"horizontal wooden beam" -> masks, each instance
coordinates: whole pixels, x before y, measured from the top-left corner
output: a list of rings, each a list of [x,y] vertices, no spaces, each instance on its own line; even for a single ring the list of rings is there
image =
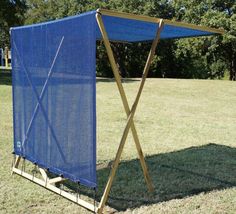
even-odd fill
[[[131,13],[120,12],[104,9],[97,9],[97,12],[103,15],[111,16],[115,17],[131,19],[136,20],[142,21],[149,22],[159,23],[160,19],[153,17],[146,16],[142,15],[131,14]]]
[[[164,21],[165,25],[169,25],[178,27],[182,27],[190,29],[204,31],[212,33],[220,34],[224,34],[226,32],[222,29],[218,29],[204,26],[201,26],[193,24],[187,23],[177,21],[167,20],[169,19],[164,19]]]

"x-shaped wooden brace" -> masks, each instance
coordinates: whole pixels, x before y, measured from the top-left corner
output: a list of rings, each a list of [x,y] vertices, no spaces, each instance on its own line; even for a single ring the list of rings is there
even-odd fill
[[[34,121],[38,112],[40,106],[44,117],[48,124],[48,126],[57,145],[59,152],[61,155],[64,161],[66,161],[65,157],[62,151],[60,144],[59,144],[56,136],[52,126],[50,122],[46,112],[43,106],[42,102],[49,80],[52,75],[52,72],[57,58],[61,48],[62,44],[64,40],[64,36],[63,36],[59,44],[55,55],[51,65],[46,79],[42,89],[40,95],[38,94],[37,90],[34,85],[30,74],[21,58],[15,43],[12,44],[15,46],[16,54],[18,55],[19,59],[27,78],[30,85],[34,93],[37,100],[37,105],[36,105],[32,116],[26,132],[25,135],[22,145],[22,148],[24,148],[24,144],[25,144],[32,128],[33,121]],[[20,156],[18,156],[17,159],[18,162],[20,158]]]
[[[119,92],[120,93],[124,108],[127,115],[127,122],[122,136],[116,156],[106,186],[100,203],[98,209],[98,213],[102,213],[103,208],[107,200],[111,187],[120,159],[130,127],[132,132],[132,133],[138,153],[146,182],[150,192],[154,190],[154,189],[147,167],[138,137],[136,129],[133,120],[134,115],[139,101],[150,66],[155,53],[156,47],[160,39],[160,34],[163,27],[164,23],[162,19],[160,20],[158,29],[156,35],[155,39],[153,41],[144,69],[142,78],[136,98],[132,106],[131,110],[130,110],[126,96],[121,81],[118,68],[115,61],[114,57],[107,34],[107,33],[102,20],[102,16],[99,12],[96,15],[97,22],[100,29],[101,33],[108,56],[113,72],[115,77]]]

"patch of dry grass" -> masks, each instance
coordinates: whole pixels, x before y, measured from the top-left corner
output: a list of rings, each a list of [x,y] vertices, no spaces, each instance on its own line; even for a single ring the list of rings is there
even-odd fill
[[[145,183],[143,178],[133,140],[130,134],[122,156],[123,161],[120,166],[108,202],[109,206],[122,213],[234,213],[236,209],[236,125],[236,86],[234,82],[225,81],[161,79],[148,79],[141,98],[135,117],[135,122],[155,187],[155,194],[147,194]],[[10,80],[5,77],[0,77],[0,163],[1,180],[0,185],[0,213],[89,213],[86,210],[16,175],[11,176],[10,172],[12,144],[12,109]],[[109,162],[114,158],[126,120],[121,101],[114,81],[98,79],[97,84],[97,114],[98,136],[97,151],[98,163]],[[123,82],[130,104],[133,102],[139,83],[138,79]],[[101,196],[109,172],[109,168],[98,171],[99,190],[97,198]]]

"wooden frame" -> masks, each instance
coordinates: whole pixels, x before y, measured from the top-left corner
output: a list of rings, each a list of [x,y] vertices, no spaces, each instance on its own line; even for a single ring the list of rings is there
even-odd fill
[[[47,189],[60,195],[81,206],[91,211],[96,213],[97,212],[97,208],[95,205],[85,201],[81,199],[79,195],[74,195],[55,186],[56,183],[67,180],[61,177],[58,177],[50,179],[47,175],[46,171],[40,167],[39,170],[43,179],[40,179],[31,174],[28,173],[23,170],[25,169],[19,169],[19,165],[20,161],[22,158],[18,156],[16,158],[15,164],[14,162],[12,169],[12,172],[22,176],[35,183],[46,188]]]
[[[206,27],[202,27],[190,24],[181,23],[152,17],[131,14],[112,11],[107,10],[103,9],[98,9],[96,14],[96,18],[103,40],[108,56],[111,66],[122,101],[127,118],[126,126],[123,132],[117,152],[112,167],[104,192],[98,207],[81,199],[81,198],[65,191],[55,186],[56,183],[61,182],[67,179],[60,177],[50,179],[44,169],[39,168],[40,174],[41,172],[42,179],[36,178],[35,176],[25,172],[24,169],[19,169],[19,165],[21,157],[17,156],[12,168],[12,172],[20,175],[62,196],[93,212],[101,214],[107,200],[112,184],[114,178],[119,164],[121,155],[124,147],[129,130],[131,129],[133,137],[139,157],[145,180],[147,184],[148,189],[151,193],[154,189],[148,170],[144,157],[135,126],[133,119],[149,70],[152,61],[154,56],[157,45],[160,39],[160,35],[164,25],[164,23],[169,25],[180,26],[193,29],[202,30],[208,31],[214,33],[222,33],[225,31],[210,28]],[[102,19],[102,15],[112,16],[143,21],[152,22],[158,24],[159,26],[157,30],[156,35],[152,43],[150,51],[144,68],[141,82],[134,102],[131,109],[130,109],[126,95],[123,86],[121,82],[120,73],[116,63],[107,33]]]

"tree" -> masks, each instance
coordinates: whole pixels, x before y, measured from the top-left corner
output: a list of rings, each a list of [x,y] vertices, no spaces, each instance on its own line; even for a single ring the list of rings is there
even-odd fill
[[[89,2],[86,0],[81,1],[77,0],[49,0],[45,1],[39,0],[27,0],[27,3],[28,9],[26,13],[26,17],[25,24],[30,24],[53,20],[82,13],[86,10],[86,6]]]
[[[0,11],[0,47],[10,46],[10,36],[9,32],[10,28],[11,27],[24,24],[23,23],[24,17],[24,13],[26,9],[25,1],[21,0],[9,1],[11,0],[1,0]]]
[[[177,40],[167,40],[161,41],[157,49],[158,54],[155,58],[150,70],[150,76],[155,77],[201,78],[222,78],[226,72],[229,72],[231,81],[236,79],[236,51],[235,38],[236,34],[235,7],[235,0],[227,0],[223,1],[219,0],[162,0],[158,1],[154,0],[84,0],[27,0],[28,10],[26,14],[26,24],[41,22],[77,14],[87,11],[99,8],[104,8],[126,12],[164,18],[171,19],[213,27],[224,28],[226,32],[223,37],[219,36]],[[118,43],[112,43],[112,47],[115,53],[115,57],[120,69],[122,77],[140,77],[146,60],[150,46],[150,41],[145,43],[124,44]],[[105,48],[102,42],[97,42],[97,75],[109,77],[113,76],[108,60]]]
[[[28,9],[26,16],[26,24],[36,23],[78,14],[83,12],[100,8],[104,8],[126,12],[128,12],[166,18],[172,18],[173,10],[170,5],[168,0],[154,1],[156,0],[131,0],[127,1],[119,0],[112,0],[108,1],[100,0],[85,0],[81,1],[77,0],[49,0],[45,1],[37,0],[27,0]],[[140,77],[146,60],[151,42],[147,43],[126,44],[116,43],[112,43],[112,47],[114,51],[116,60],[120,69],[122,77]],[[101,76],[112,77],[113,75],[109,63],[105,49],[102,42],[97,42],[97,75]],[[164,71],[171,63],[162,64],[157,60],[158,65],[162,66],[159,70],[159,66],[152,66],[150,74],[153,76],[162,76],[161,71],[163,67]],[[170,48],[173,43],[165,43],[165,46]],[[166,61],[170,62],[173,60],[168,60]]]
[[[194,64],[202,63],[202,69],[206,72],[206,77],[215,78],[221,78],[228,69],[230,76],[230,80],[236,80],[236,13],[235,15],[236,8],[236,4],[234,0],[228,0],[224,1],[218,0],[206,0],[202,1],[198,0],[173,0],[172,4],[175,9],[175,18],[178,20],[184,21],[211,27],[222,28],[227,32],[222,36],[212,37],[207,37],[199,39],[191,39],[181,40],[177,42],[177,47],[178,47],[176,51],[177,57],[185,55],[186,58],[186,53],[190,53],[188,57],[191,60],[185,61],[189,67],[194,67]],[[198,58],[202,61],[197,61],[196,58]]]

